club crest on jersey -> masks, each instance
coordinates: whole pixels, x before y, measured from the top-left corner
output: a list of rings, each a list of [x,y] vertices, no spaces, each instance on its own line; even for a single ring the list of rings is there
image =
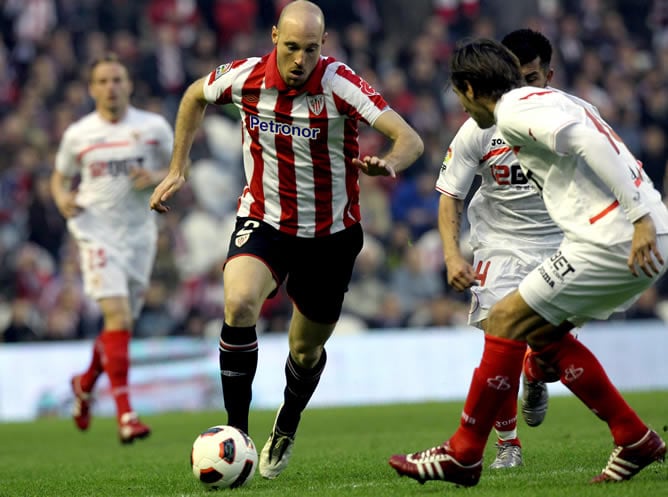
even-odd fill
[[[250,237],[250,233],[246,233],[237,236],[234,242],[236,246],[240,248],[241,247],[248,241]]]
[[[322,111],[324,107],[325,100],[324,95],[316,95],[312,96],[307,96],[307,102],[309,110],[315,115],[319,115]]]
[[[211,84],[221,76],[226,73],[231,69],[232,65],[231,61],[230,63],[223,64],[217,67],[214,72],[213,72],[209,81],[209,84]]]

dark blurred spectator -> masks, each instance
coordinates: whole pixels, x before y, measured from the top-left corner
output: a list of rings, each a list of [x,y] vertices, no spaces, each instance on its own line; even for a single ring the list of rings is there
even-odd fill
[[[659,301],[658,291],[656,287],[651,287],[644,291],[640,296],[636,303],[628,310],[624,314],[625,319],[661,319],[657,311],[657,305]]]
[[[356,260],[355,270],[344,299],[343,310],[347,313],[362,319],[368,324],[374,323],[381,311],[388,288],[387,282],[384,277],[384,269],[385,253],[381,244],[366,232],[363,247]]]
[[[403,310],[403,307],[400,296],[395,293],[389,292],[384,294],[380,308],[378,312],[373,318],[369,320],[369,329],[384,329],[401,328],[406,326],[407,317]]]
[[[38,173],[33,180],[32,191],[32,199],[29,205],[27,222],[28,240],[44,248],[55,260],[59,260],[59,252],[66,230],[65,220],[59,214],[50,191],[50,173],[46,170]]]
[[[13,293],[16,298],[24,299],[36,305],[38,303],[44,288],[51,280],[54,274],[54,262],[45,250],[33,244],[25,243],[16,253],[12,266],[13,288]]]
[[[174,121],[180,98],[188,82],[185,61],[186,56],[183,48],[179,41],[179,30],[177,26],[165,22],[155,27],[155,43],[152,50],[141,63],[141,69],[138,74],[141,82],[147,84],[150,93],[163,99],[166,110],[168,114],[167,118],[170,122]]]
[[[154,34],[161,30],[159,28],[168,27],[173,28],[176,38],[181,46],[188,47],[192,45],[195,39],[196,33],[201,21],[201,17],[196,0],[149,0],[147,10],[148,19]]]
[[[254,33],[258,9],[258,5],[256,0],[214,0],[212,13],[220,46],[224,46],[229,43],[240,34],[248,35]]]
[[[666,183],[667,180],[666,171],[668,167],[668,144],[666,134],[667,130],[655,125],[651,125],[642,130],[642,145],[640,153],[638,157],[642,163],[645,170],[654,183],[656,188],[660,191],[665,199],[668,191]]]
[[[443,285],[439,274],[434,272],[427,266],[420,250],[416,246],[411,246],[406,251],[403,261],[391,274],[389,282],[389,290],[400,298],[402,313],[407,316],[424,307],[428,307],[431,300],[440,296],[443,291]]]
[[[175,325],[175,319],[169,309],[168,302],[169,293],[167,287],[160,281],[152,279],[148,287],[144,296],[144,304],[139,316],[136,320],[134,325],[133,336],[140,338],[145,338],[166,336],[171,334]]]
[[[101,31],[110,36],[120,31],[126,31],[136,36],[140,35],[141,25],[143,14],[142,8],[146,1],[128,0],[103,0],[97,3],[96,9],[97,15],[97,24]]]
[[[271,332],[275,332],[284,333],[288,331],[290,320],[292,316],[292,302],[288,295],[284,285],[282,285],[275,296],[265,301],[262,306],[258,327],[260,331],[264,333]]]
[[[12,302],[11,309],[11,316],[9,324],[0,334],[0,342],[5,342],[9,343],[16,342],[23,342],[39,340],[40,336],[35,331],[38,320],[34,306],[28,300],[18,299]]]
[[[435,181],[433,173],[423,172],[415,176],[401,181],[392,193],[391,206],[393,221],[405,224],[410,227],[412,239],[417,239],[424,233],[436,226],[438,214],[439,195],[435,188]]]

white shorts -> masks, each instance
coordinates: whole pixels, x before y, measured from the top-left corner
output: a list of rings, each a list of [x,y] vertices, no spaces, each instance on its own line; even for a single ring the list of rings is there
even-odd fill
[[[128,297],[133,317],[137,319],[144,302],[144,293],[148,286],[156,252],[156,244],[152,237],[142,241],[135,240],[133,246],[129,244],[122,248],[89,239],[82,239],[78,240],[80,262],[85,292],[96,300],[111,297]]]
[[[487,318],[489,311],[494,304],[511,292],[517,289],[520,283],[528,273],[541,263],[556,250],[554,246],[547,249],[537,249],[530,252],[519,249],[512,250],[506,249],[482,249],[475,251],[474,256],[473,267],[478,275],[478,285],[470,288],[472,296],[468,319],[470,325],[480,327],[480,323]]]
[[[533,270],[519,285],[520,294],[530,307],[550,323],[556,326],[567,320],[578,326],[591,319],[607,319],[613,312],[625,310],[633,304],[644,291],[655,283],[666,270],[668,262],[668,235],[657,235],[657,246],[665,261],[660,274],[649,279],[641,270],[638,277],[633,276],[627,265],[631,242],[622,243],[607,247],[602,247],[587,243],[564,240],[559,250]]]

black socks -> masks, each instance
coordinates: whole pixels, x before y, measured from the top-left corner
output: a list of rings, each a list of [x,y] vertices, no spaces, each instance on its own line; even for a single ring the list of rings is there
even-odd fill
[[[228,415],[228,424],[237,428],[248,434],[248,421],[249,411],[252,395],[252,383],[256,372],[258,359],[258,344],[255,326],[247,327],[232,327],[225,323],[222,328],[219,347],[219,359],[221,379],[225,408]]]

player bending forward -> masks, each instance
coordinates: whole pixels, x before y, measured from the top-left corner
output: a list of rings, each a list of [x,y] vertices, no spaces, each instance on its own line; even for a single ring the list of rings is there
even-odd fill
[[[517,389],[527,342],[541,362],[559,374],[561,380],[591,411],[608,424],[615,446],[606,466],[591,482],[628,480],[652,462],[665,459],[666,443],[640,419],[613,385],[596,357],[568,332],[574,326],[591,319],[605,319],[618,308],[629,306],[667,270],[664,261],[668,253],[668,209],[638,162],[616,134],[588,103],[552,88],[540,89],[525,86],[518,60],[503,44],[480,38],[457,47],[450,61],[453,89],[463,107],[483,130],[494,126],[516,154],[525,175],[541,193],[550,216],[565,234],[560,248],[524,278],[517,289],[504,297],[490,309],[483,353],[479,367],[475,370],[457,432],[442,444],[418,453],[391,456],[389,463],[398,473],[420,481],[443,480],[467,486],[477,485],[481,474],[484,448],[499,411]]]

